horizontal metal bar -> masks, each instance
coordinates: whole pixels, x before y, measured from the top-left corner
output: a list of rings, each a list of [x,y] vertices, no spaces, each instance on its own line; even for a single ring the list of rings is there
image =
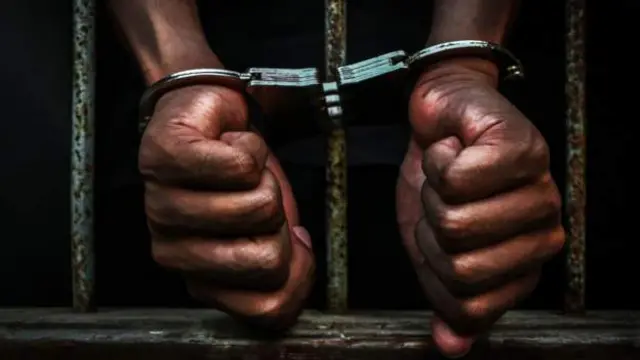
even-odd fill
[[[75,314],[67,310],[0,310],[0,351],[3,360],[32,358],[43,359],[127,359],[150,358],[162,360],[177,359],[308,359],[329,358],[352,359],[425,359],[434,353],[429,336],[430,313],[417,312],[326,315],[315,312],[306,312],[296,327],[282,339],[258,339],[225,315],[212,310],[105,310],[92,314]],[[640,312],[595,312],[583,317],[572,317],[543,312],[513,312],[509,313],[498,323],[488,339],[480,341],[474,351],[479,358],[504,359],[606,359],[640,359]]]

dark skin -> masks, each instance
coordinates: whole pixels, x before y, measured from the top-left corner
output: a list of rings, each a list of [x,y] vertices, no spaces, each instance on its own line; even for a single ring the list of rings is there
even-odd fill
[[[507,310],[516,304],[533,290],[538,280],[542,264],[563,248],[564,234],[560,219],[560,197],[549,171],[549,155],[546,143],[536,128],[514,107],[495,90],[496,68],[491,64],[475,58],[439,64],[425,73],[416,87],[410,101],[410,119],[415,133],[402,166],[397,188],[398,220],[405,244],[426,294],[440,316],[433,324],[434,337],[445,352],[454,355],[468,350],[474,335],[485,331]]]
[[[560,197],[549,172],[549,155],[546,143],[535,127],[496,90],[497,68],[489,61],[473,58],[445,60],[424,70],[408,103],[413,134],[397,185],[397,218],[402,237],[426,295],[438,315],[432,326],[435,343],[446,356],[460,356],[469,350],[474,338],[487,330],[506,311],[534,290],[543,262],[563,248],[564,234],[560,221]],[[195,86],[173,91],[160,100],[142,140],[139,161],[146,186],[145,201],[154,258],[165,267],[183,272],[191,295],[242,320],[269,327],[283,328],[293,324],[313,283],[314,262],[309,235],[300,224],[289,182],[262,138],[249,127],[243,95],[231,89],[214,86]],[[198,67],[224,67],[208,46],[199,23],[195,1],[110,0],[117,20],[149,84],[171,73]],[[474,38],[501,43],[515,8],[515,2],[506,0],[436,0],[433,26],[428,43]]]
[[[468,352],[476,335],[483,333],[505,312],[531,293],[538,281],[542,264],[562,249],[565,239],[560,216],[561,198],[549,171],[549,152],[546,142],[534,125],[496,90],[498,70],[492,62],[476,58],[461,58],[444,61],[426,69],[416,84],[409,103],[409,113],[413,134],[397,186],[397,217],[403,239],[426,295],[439,315],[432,325],[434,340],[444,354],[455,357]],[[517,1],[503,0],[436,0],[434,22],[428,43],[465,39],[475,39],[501,43],[517,7]]]

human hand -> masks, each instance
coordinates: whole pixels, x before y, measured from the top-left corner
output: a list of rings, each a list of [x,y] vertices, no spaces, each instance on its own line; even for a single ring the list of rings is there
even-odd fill
[[[172,91],[161,98],[142,139],[139,155],[139,169],[145,181],[145,207],[152,240],[152,254],[156,262],[165,267],[182,272],[192,296],[243,320],[270,328],[286,327],[294,322],[313,282],[314,265],[309,234],[299,224],[297,209],[290,186],[282,170],[261,137],[249,128],[247,107],[243,95],[231,89],[215,86],[193,86]]]
[[[423,73],[410,98],[409,111],[413,134],[397,186],[398,221],[405,245],[411,257],[423,288],[437,315],[431,327],[435,343],[445,355],[456,357],[468,352],[476,336],[485,331],[501,316],[532,291],[537,284],[542,263],[563,249],[564,237],[560,214],[561,202],[558,191],[549,171],[549,153],[547,144],[537,129],[496,90],[497,68],[488,61],[477,59],[459,59],[440,63]]]

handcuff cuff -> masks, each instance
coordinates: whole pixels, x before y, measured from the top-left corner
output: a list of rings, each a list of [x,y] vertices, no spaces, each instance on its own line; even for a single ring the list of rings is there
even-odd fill
[[[362,86],[376,81],[399,82],[410,78],[410,74],[420,71],[444,59],[460,57],[479,57],[493,62],[497,65],[501,80],[520,79],[524,77],[522,64],[511,52],[499,45],[491,42],[472,40],[462,40],[443,43],[427,47],[409,56],[401,50],[388,53],[366,60],[336,68],[336,82],[321,82],[318,68],[287,69],[275,68],[251,68],[244,72],[239,72],[222,69],[204,68],[183,71],[171,74],[151,85],[144,93],[140,102],[140,131],[143,132],[152,116],[157,102],[161,97],[172,90],[195,85],[211,85],[227,87],[244,93],[254,98],[258,104],[265,104],[268,92],[289,92],[288,95],[301,96],[301,100],[323,112],[330,124],[337,125],[343,114],[343,98],[352,96]]]

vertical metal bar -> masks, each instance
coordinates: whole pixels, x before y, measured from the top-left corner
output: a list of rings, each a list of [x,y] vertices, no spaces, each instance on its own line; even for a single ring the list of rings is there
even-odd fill
[[[586,160],[586,143],[585,74],[585,0],[566,0],[566,85],[565,90],[567,102],[566,126],[567,136],[567,150],[566,213],[568,220],[568,233],[567,237],[568,247],[567,267],[568,283],[565,295],[565,311],[571,313],[581,313],[585,311],[585,230],[586,180],[585,176]]]
[[[328,137],[326,174],[327,180],[327,245],[328,277],[327,300],[329,311],[342,311],[347,309],[347,294],[348,290],[347,277],[347,172],[346,143],[345,132],[339,117],[333,117],[334,126]],[[337,79],[337,68],[345,64],[346,58],[346,0],[325,0],[326,51],[325,55],[326,67],[325,71],[326,81],[331,82]]]
[[[95,61],[94,57],[95,35],[95,0],[73,0],[73,74],[72,115],[71,172],[71,243],[73,287],[73,306],[75,310],[85,312],[93,310],[94,288],[93,217],[93,201],[94,109],[94,101]]]

